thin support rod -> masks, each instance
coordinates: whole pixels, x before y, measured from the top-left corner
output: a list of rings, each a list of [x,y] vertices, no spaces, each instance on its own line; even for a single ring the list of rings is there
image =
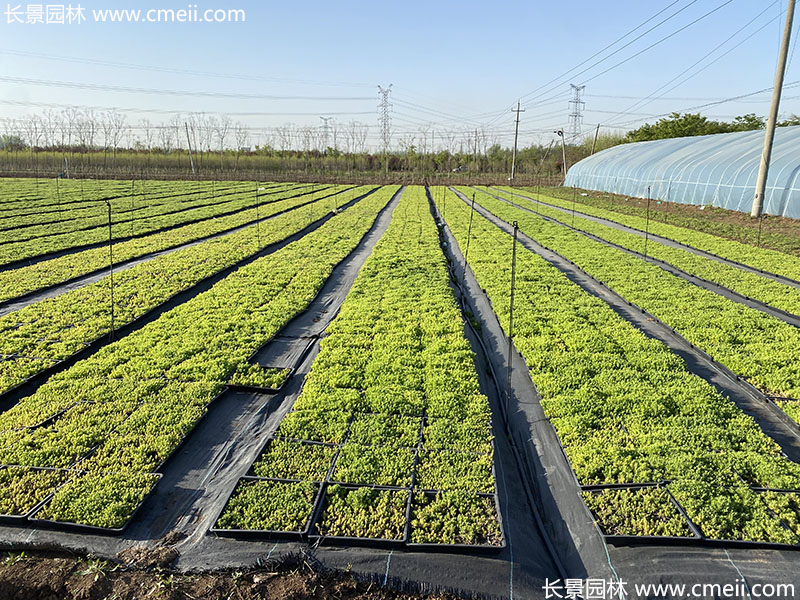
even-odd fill
[[[470,217],[468,229],[468,234],[465,254],[464,265],[464,270],[466,271],[468,260],[470,246],[472,225],[473,221],[475,200],[475,194],[473,191],[472,197]]]
[[[510,296],[509,324],[508,335],[507,370],[506,395],[506,408],[505,412],[506,418],[506,425],[508,425],[509,417],[511,388],[512,372],[513,323],[513,317],[516,270],[516,251],[518,231],[518,222],[513,220],[513,237],[512,254],[511,273]]]
[[[644,255],[647,259],[647,250],[649,238],[649,217],[650,213],[651,193],[651,189],[648,185],[647,192],[647,200],[646,221],[645,238],[644,251]]]

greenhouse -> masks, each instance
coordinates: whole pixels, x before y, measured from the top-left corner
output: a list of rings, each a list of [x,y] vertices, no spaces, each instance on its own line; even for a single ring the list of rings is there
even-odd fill
[[[646,198],[649,186],[651,198],[679,203],[714,206],[745,212],[750,211],[755,190],[764,138],[764,130],[668,139],[625,144],[606,149],[577,163],[570,168],[564,186]],[[800,126],[777,128],[765,196],[764,212],[800,219]]]

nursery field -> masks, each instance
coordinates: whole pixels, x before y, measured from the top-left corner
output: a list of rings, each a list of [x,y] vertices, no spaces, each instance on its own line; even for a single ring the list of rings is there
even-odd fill
[[[548,540],[562,524],[609,544],[724,546],[790,549],[800,546],[800,258],[701,231],[585,203],[576,210],[565,198],[512,188],[294,184],[265,182],[6,180],[0,186],[0,539],[32,530],[43,547],[69,532],[94,539],[156,539],[167,531],[213,542],[219,550],[279,543],[471,554],[514,563],[510,529],[526,527]],[[184,450],[203,430],[216,436],[206,463],[194,465]],[[513,349],[523,359],[524,383],[505,370]],[[195,471],[200,483],[188,500],[175,482]],[[522,482],[515,503],[508,500],[509,475]],[[312,331],[299,326],[313,309],[320,327]],[[526,464],[527,455],[543,456],[548,468]],[[541,426],[554,434],[550,443],[532,432]],[[556,562],[562,549],[546,544]]]

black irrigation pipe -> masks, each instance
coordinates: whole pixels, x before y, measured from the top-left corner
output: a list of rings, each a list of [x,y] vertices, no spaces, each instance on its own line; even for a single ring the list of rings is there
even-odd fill
[[[651,337],[655,337],[669,348],[667,341],[670,337],[681,346],[683,351],[704,362],[713,373],[720,375],[730,384],[750,399],[767,406],[771,418],[766,421],[772,425],[780,424],[783,432],[796,440],[800,440],[800,425],[795,422],[760,390],[716,360],[703,350],[694,345],[655,316],[627,300],[604,283],[589,274],[573,262],[527,235],[521,234],[532,244],[540,248],[573,267],[574,271],[593,283],[594,288],[573,280],[563,267],[530,248],[528,250],[539,255],[587,292],[606,303],[625,320]],[[644,331],[640,325],[615,307],[609,298],[603,297],[599,290],[603,291],[621,307],[626,306],[645,316],[648,322],[656,324],[660,330],[657,335]],[[484,217],[507,234],[503,226],[510,228],[509,224],[478,203],[477,209]],[[451,188],[458,198],[467,205],[468,201],[464,195]],[[697,375],[712,385],[716,385],[707,376]],[[734,401],[739,409],[746,412],[740,404]],[[764,431],[762,423],[754,417],[759,425]]]
[[[300,230],[281,240],[271,244],[202,280],[190,287],[177,293],[133,320],[115,330],[116,341],[152,322],[164,313],[204,292],[236,270],[249,264],[262,257],[273,253],[316,230],[333,217],[335,213],[329,212]],[[84,348],[64,359],[59,361],[0,394],[0,412],[7,410],[13,406],[19,399],[32,394],[52,376],[91,356],[110,343],[107,335],[103,334],[100,338],[86,344]],[[354,198],[340,207],[339,211],[347,209],[378,190],[379,185],[371,190]]]
[[[182,250],[216,238],[232,234],[245,229],[257,223],[261,223],[315,203],[355,189],[349,188],[282,210],[264,217],[186,242],[164,248],[115,263],[114,268],[116,273],[166,254]],[[92,279],[107,271],[107,266],[96,269],[25,293],[12,298],[0,301],[0,317],[11,312],[3,309],[29,299],[35,299],[30,304],[40,300],[34,298],[47,292],[63,286],[67,286],[85,279],[87,285],[93,283]],[[303,193],[273,201],[267,204],[272,204],[286,200],[294,199],[307,194]],[[18,310],[24,307],[15,307],[11,310]],[[63,291],[72,291],[75,287]],[[0,272],[4,269],[0,266]]]
[[[735,260],[726,258],[708,251],[697,248],[665,236],[655,234],[609,219],[577,211],[575,212],[582,217],[595,222],[608,225],[613,227],[643,236],[647,234],[650,239],[663,240],[669,243],[664,245],[674,244],[691,253],[747,271],[751,272],[790,286],[800,289],[800,281],[778,274],[757,268]],[[546,206],[565,213],[570,213],[568,209],[547,203],[519,193],[509,192],[490,186],[491,189],[527,200],[535,204]],[[705,232],[684,228],[692,231],[713,235]],[[719,238],[728,241],[738,241],[725,238]]]
[[[700,277],[685,271],[663,260],[647,255],[605,239],[597,235],[572,226],[552,217],[546,216],[494,194],[486,194],[494,198],[520,210],[533,214],[547,221],[561,226],[595,241],[624,252],[642,260],[654,264],[663,270],[696,286],[769,315],[795,327],[800,328],[800,316],[772,306],[765,302],[742,294],[720,284]]]
[[[4,263],[0,267],[0,272],[28,266],[63,256],[73,254],[85,250],[104,246],[108,243],[104,241],[76,245],[63,249]],[[190,220],[137,234],[114,238],[114,243],[116,244],[173,230],[181,227],[235,214],[252,209],[256,205],[252,205],[225,212]],[[289,197],[294,198],[313,193],[313,189]],[[273,202],[277,202],[283,199],[277,199]]]
[[[446,258],[451,275],[450,281],[458,290],[457,298],[463,319],[472,332],[474,338],[478,343],[489,367],[491,377],[497,393],[498,403],[505,430],[509,431],[509,418],[505,407],[502,401],[504,394],[500,387],[499,379],[492,363],[489,359],[489,352],[483,340],[480,332],[476,330],[470,319],[465,317],[467,310],[465,300],[467,293],[452,268],[457,259],[450,246],[443,237],[444,229],[450,229],[443,217],[439,212],[429,188],[426,185],[426,192],[429,202],[429,209],[438,225],[440,246]],[[515,459],[515,463],[526,494],[526,498],[538,528],[547,546],[548,551],[558,570],[562,580],[567,577],[567,573],[544,525],[536,500],[536,495],[523,471],[523,462],[520,451],[512,435],[508,435],[507,439]],[[472,268],[464,261],[465,270]]]

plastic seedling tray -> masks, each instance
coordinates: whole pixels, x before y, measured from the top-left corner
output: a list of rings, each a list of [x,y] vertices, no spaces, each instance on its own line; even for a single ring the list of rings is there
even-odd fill
[[[427,493],[437,493],[441,491],[447,492],[450,491],[458,491],[455,489],[441,489],[425,488],[421,487],[416,484],[417,478],[417,472],[419,451],[415,457],[413,477],[415,491]],[[486,496],[492,495],[496,496],[497,483],[495,458],[494,451],[494,441],[492,441],[493,453],[491,476],[494,493],[480,492],[469,490],[470,492]],[[460,454],[471,454],[475,456],[485,456],[485,454],[462,452]],[[454,452],[447,450],[432,450],[431,452]]]
[[[504,524],[497,494],[477,494],[477,496],[484,498],[492,498],[497,522],[500,530],[501,542],[499,545],[486,544],[456,544],[427,542],[423,543],[416,543],[411,541],[411,514],[409,514],[409,536],[406,545],[409,549],[413,549],[429,551],[454,552],[459,553],[494,553],[502,551],[507,545]],[[422,492],[415,492],[424,494],[426,497],[435,498],[437,491],[426,491]]]
[[[79,533],[106,535],[121,535],[134,519],[147,499],[152,495],[163,475],[159,473],[151,473],[157,478],[153,485],[124,523],[120,527],[114,528],[108,528],[66,521],[59,521],[47,519],[41,519],[36,517],[45,507],[55,494],[52,494],[32,515],[28,517],[28,522],[32,524],[43,528],[63,530]]]
[[[776,517],[784,528],[793,533],[794,537],[798,540],[795,544],[791,544],[776,542],[765,542],[711,538],[703,536],[702,543],[705,545],[717,547],[735,547],[755,549],[771,549],[800,550],[800,537],[791,530],[765,503],[765,506],[770,514]],[[795,490],[773,490],[766,488],[749,488],[753,491],[757,493],[769,491],[773,491],[777,493],[799,493]]]
[[[254,469],[256,464],[266,452],[274,441],[285,442],[292,442],[312,446],[318,446],[332,448],[336,449],[330,463],[327,471],[323,478],[318,480],[308,480],[317,483],[321,483],[329,480],[337,458],[339,445],[308,440],[270,437],[262,447],[255,460],[251,465],[245,476],[260,479],[271,479],[271,478],[259,476]]]
[[[689,519],[684,510],[662,483],[631,484],[616,484],[584,486],[582,491],[598,495],[607,490],[628,490],[651,489],[655,488],[664,490],[666,494],[666,501],[672,505],[676,512],[678,512],[688,528],[690,535],[686,536],[654,536],[619,534],[610,534],[603,530],[599,518],[593,510],[583,502],[597,529],[607,542],[620,545],[651,544],[668,544],[694,542],[701,542],[703,537],[698,527]]]
[[[409,450],[413,451],[413,456],[408,486],[384,485],[356,482],[347,482],[336,480],[333,477],[341,452],[337,453],[330,470],[327,479],[328,483],[343,486],[370,487],[386,489],[401,489],[408,490],[412,489],[416,478],[416,469],[418,462],[418,455],[419,453],[417,448],[399,448],[383,446],[367,446],[370,448],[381,448],[391,450]]]
[[[302,541],[307,538],[315,517],[323,492],[324,484],[315,483],[317,490],[309,516],[302,530],[295,531],[238,529],[219,528],[215,526],[219,519],[226,510],[231,499],[242,482],[253,481],[272,481],[280,483],[306,483],[296,480],[264,478],[245,476],[240,478],[221,510],[214,517],[214,526],[209,528],[209,532],[219,537],[226,537],[240,539],[277,540]]]
[[[280,392],[294,374],[296,368],[292,367],[293,368],[288,368],[288,372],[283,381],[278,387],[263,387],[250,385],[227,383],[226,384],[228,388],[234,391],[259,393],[268,394],[276,394]],[[267,366],[263,366],[264,369],[275,369],[284,370],[285,368]]]
[[[324,543],[330,543],[335,545],[358,546],[381,548],[395,548],[402,547],[407,543],[409,536],[411,505],[411,498],[412,494],[410,489],[385,486],[376,486],[345,484],[331,484],[323,485],[325,489],[313,518],[313,524],[309,535],[309,539]],[[319,531],[319,525],[323,517],[327,498],[327,488],[331,485],[337,485],[348,490],[355,490],[361,488],[368,488],[383,491],[391,491],[407,494],[405,517],[402,539],[372,538],[365,537],[322,535]]]
[[[29,518],[45,505],[52,497],[55,491],[70,481],[77,472],[68,469],[64,469],[44,467],[28,467],[13,465],[1,465],[0,470],[19,468],[34,471],[64,472],[71,474],[62,483],[56,486],[55,490],[48,493],[40,500],[24,513],[19,515],[5,514],[0,514],[0,524],[27,524]]]

